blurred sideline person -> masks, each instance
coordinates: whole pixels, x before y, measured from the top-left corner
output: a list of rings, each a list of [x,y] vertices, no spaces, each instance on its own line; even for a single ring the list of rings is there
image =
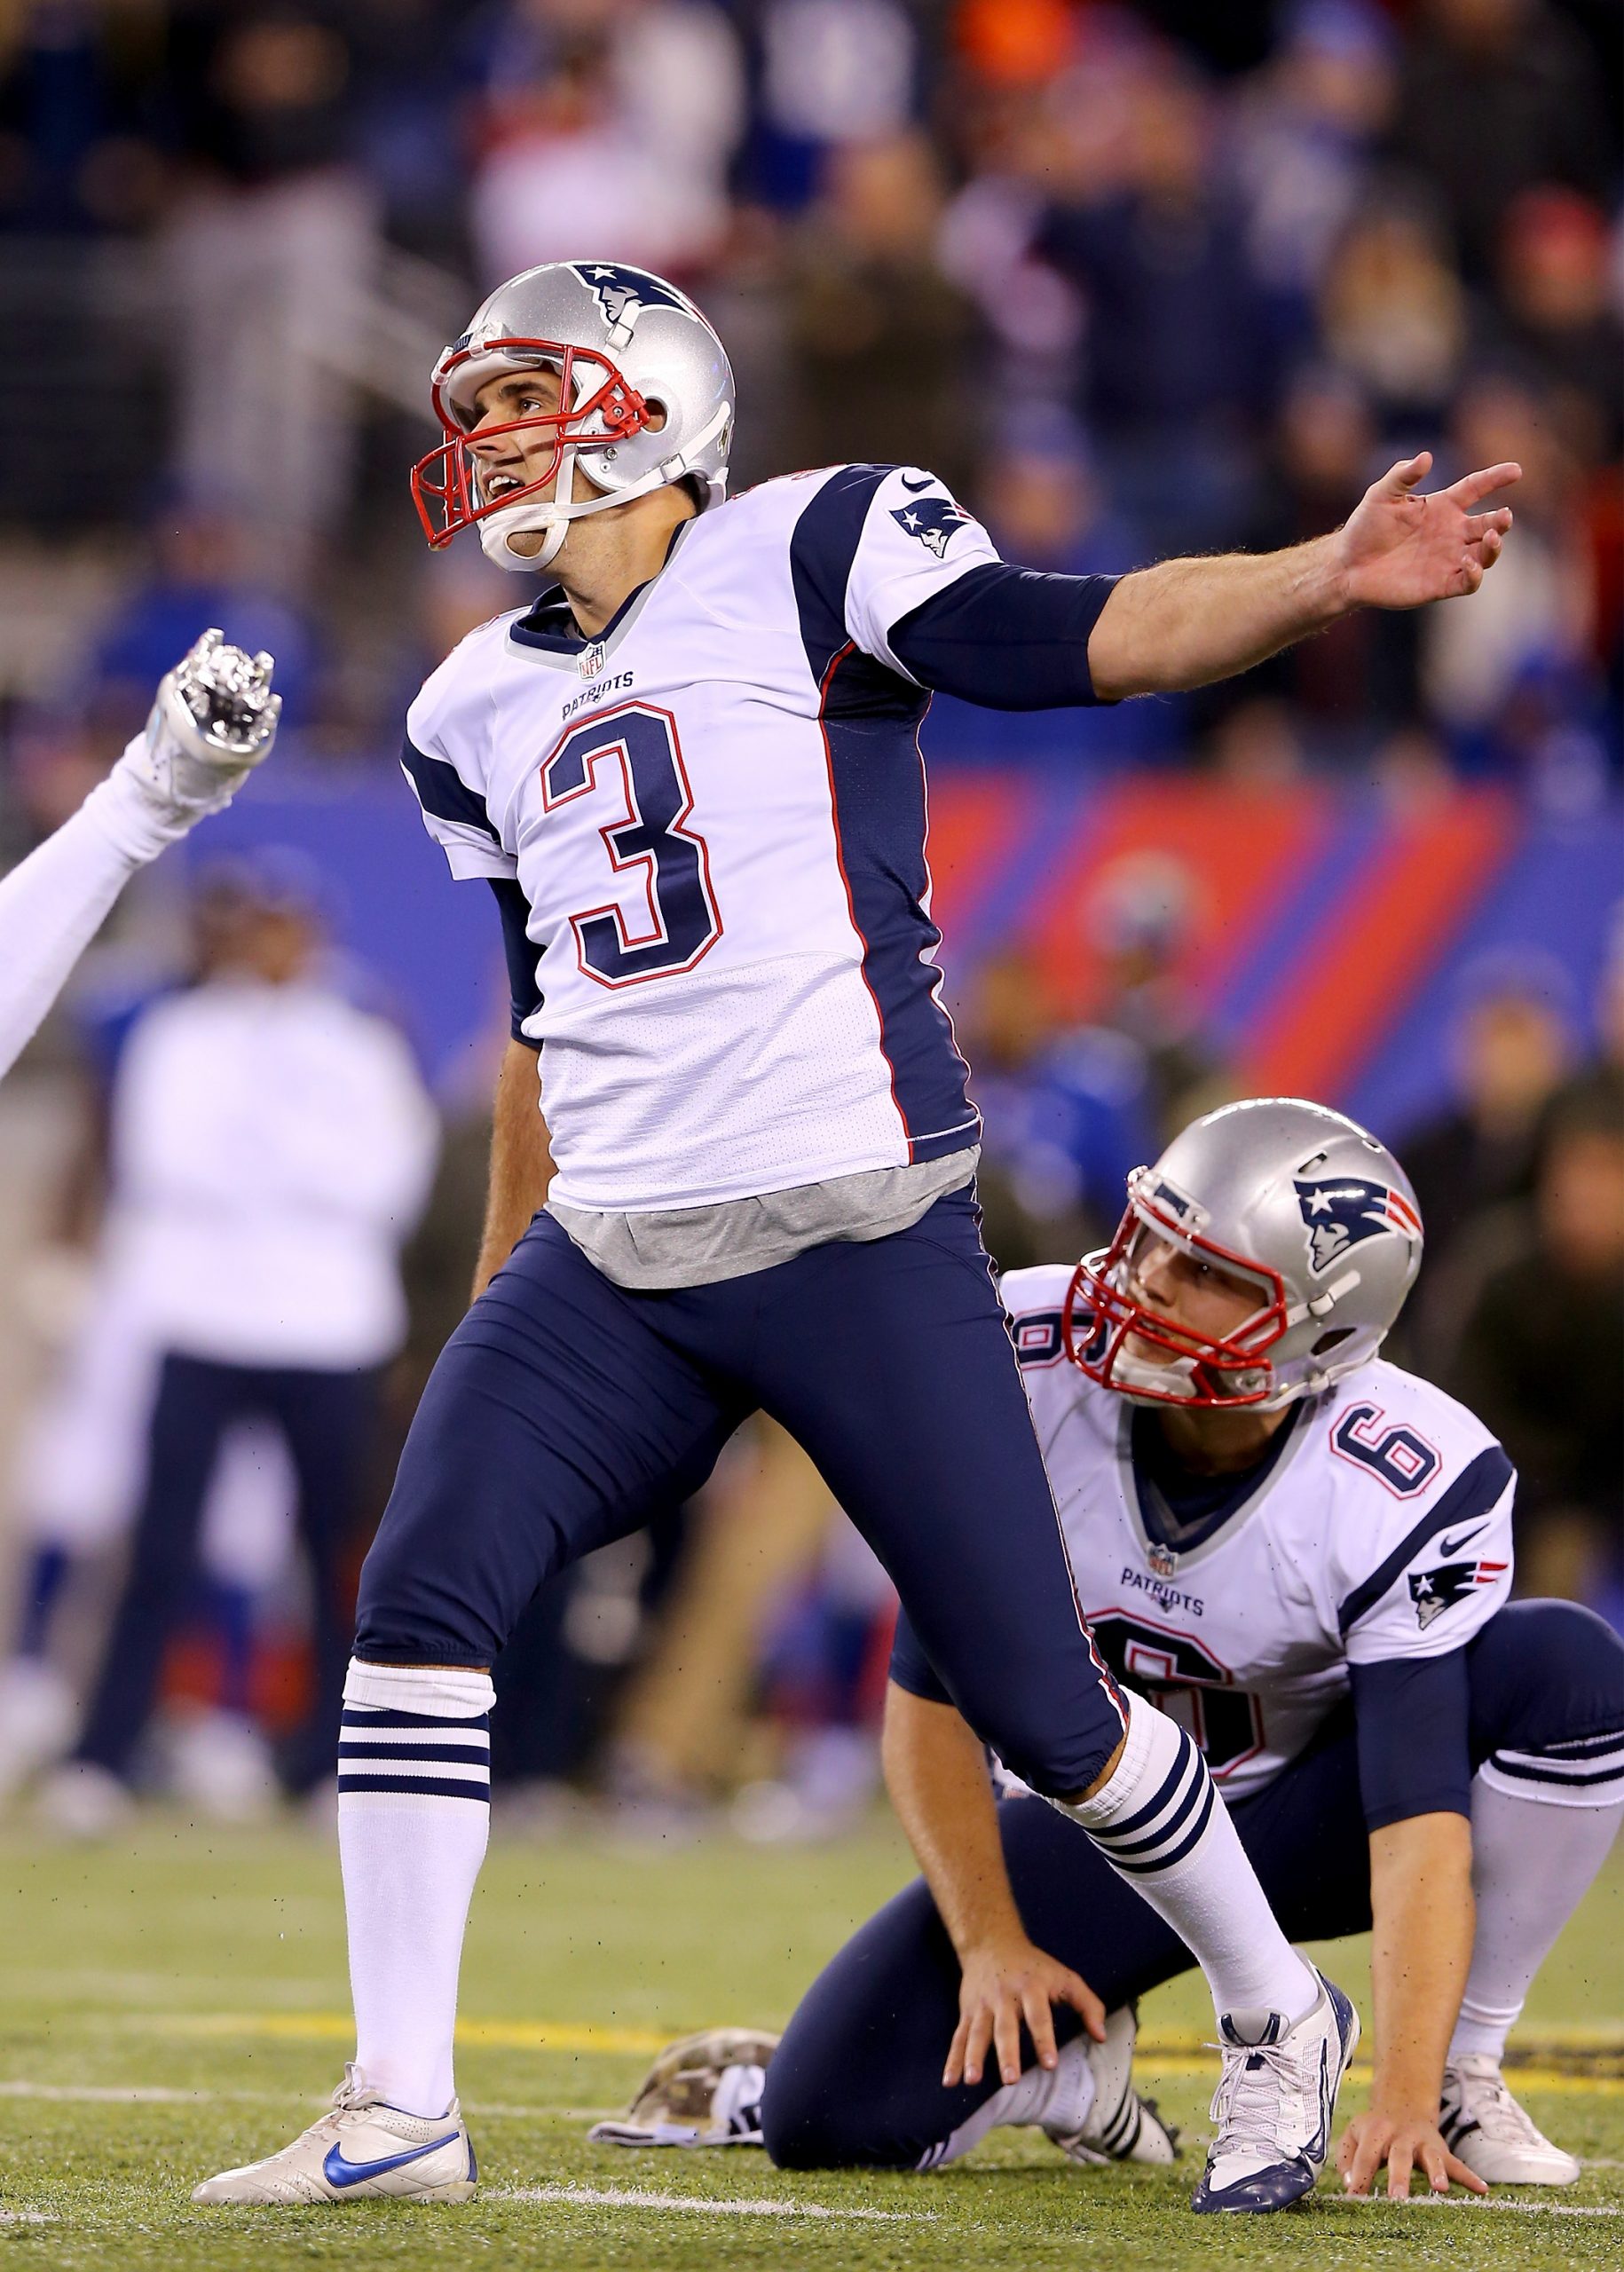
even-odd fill
[[[1422,1306],[1428,1307],[1430,1288],[1463,1228],[1487,1208],[1527,1198],[1533,1188],[1537,1149],[1544,1110],[1569,1069],[1573,1052],[1568,999],[1572,986],[1564,966],[1541,950],[1525,949],[1479,958],[1462,974],[1460,1006],[1451,1038],[1455,1099],[1451,1108],[1417,1129],[1406,1143],[1405,1156],[1429,1232],[1428,1276],[1421,1290]]]
[[[1564,1593],[1592,1602],[1624,1629],[1624,1510],[1620,1493],[1620,1386],[1624,1378],[1624,1074],[1605,1069],[1571,1087],[1553,1106],[1539,1154],[1532,1198],[1505,1227],[1500,1251],[1468,1298],[1446,1380],[1493,1419],[1518,1469],[1518,1551],[1532,1590]]]
[[[1606,1858],[1624,1813],[1624,1643],[1575,1603],[1511,1602],[1513,1466],[1475,1415],[1377,1353],[1420,1264],[1421,1233],[1407,1178],[1384,1147],[1338,1114],[1291,1100],[1228,1106],[1186,1128],[1153,1168],[1136,1171],[1116,1241],[1074,1272],[1052,1266],[1007,1275],[1001,1287],[1084,1609],[1100,1647],[1122,1676],[1194,1732],[1280,1918],[1295,1937],[1337,1937],[1374,1927],[1375,2072],[1369,2110],[1350,2123],[1337,2158],[1350,2190],[1365,2194],[1385,2160],[1390,2194],[1407,2194],[1414,2166],[1439,2193],[1452,2183],[1571,2183],[1581,2166],[1541,2136],[1504,2086],[1501,2056],[1533,1976]],[[942,2166],[1001,2125],[1037,2125],[1076,2160],[1168,2158],[1130,2088],[1133,2000],[1189,1966],[1188,1954],[1063,1820],[996,1774],[903,1616],[893,1658],[885,1744],[887,1782],[926,1874],[867,1923],[808,1992],[768,2071],[761,2113],[767,2147],[783,2166]],[[1273,2085],[1266,2070],[1225,2079],[1211,2110],[1220,2129],[1252,2126]],[[1103,2046],[1081,2031],[1101,2006],[1112,2015]]]
[[[205,816],[223,809],[253,768],[268,755],[276,734],[281,698],[271,692],[272,658],[264,652],[251,659],[211,629],[162,682],[146,727],[73,816],[0,880],[0,1077],[4,1075],[41,1023],[71,971],[131,876]]]
[[[186,1609],[196,1574],[199,1525],[225,1431],[250,1417],[273,1422],[285,1438],[298,1479],[298,1526],[311,1578],[312,1695],[282,1768],[290,1790],[307,1790],[328,1773],[347,1648],[347,1558],[355,1547],[382,1367],[400,1345],[405,1322],[397,1257],[427,1195],[438,1145],[437,1118],[403,1037],[325,984],[315,965],[321,934],[311,888],[298,863],[267,856],[240,872],[235,920],[220,926],[213,967],[205,982],[153,1008],[129,1044],[115,1101],[112,1176],[120,1201],[127,1263],[161,1366],[130,1568],[74,1760],[44,1787],[43,1805],[60,1827],[94,1834],[123,1813],[169,1639]]]
[[[124,1054],[143,1018],[174,990],[169,983],[111,1022],[94,1053],[106,1061],[91,1118],[95,1156],[77,1181],[104,1192],[101,1218],[86,1257],[78,1307],[51,1381],[25,1428],[12,1487],[24,1546],[14,1655],[0,1675],[0,1795],[8,1794],[67,1750],[81,1723],[86,1671],[99,1662],[109,1604],[104,1598],[143,1494],[147,1440],[162,1356],[150,1321],[153,1289],[137,1215],[105,1157]],[[263,1740],[248,1718],[257,1599],[284,1558],[296,1488],[276,1431],[249,1420],[227,1431],[201,1529],[203,1594],[192,1614],[205,1616],[220,1651],[217,1710],[192,1713],[170,1732],[167,1781],[213,1813],[235,1816],[257,1810],[275,1789]],[[243,873],[227,862],[201,874],[189,906],[192,958],[184,983],[206,982],[223,958],[229,964],[242,912]]]
[[[1510,461],[1422,498],[1429,455],[1397,463],[1334,533],[1284,555],[1171,561],[1119,580],[1045,576],[1012,567],[931,470],[906,464],[824,467],[725,499],[735,387],[721,339],[680,289],[623,261],[587,258],[532,269],[494,292],[436,365],[431,394],[445,438],[414,469],[414,491],[432,545],[476,526],[491,557],[553,581],[462,643],[411,707],[401,761],[453,874],[493,887],[508,942],[516,1035],[501,1072],[480,1294],[433,1370],[363,1575],[341,1745],[339,1825],[359,2047],[331,2111],[282,2150],[204,2182],[202,2203],[472,2196],[475,2160],[453,2090],[454,2016],[464,1929],[488,1834],[490,1667],[540,1584],[701,1484],[742,1419],[765,1408],[804,1447],[880,1560],[975,1728],[1110,1856],[1199,1958],[1226,2026],[1226,2063],[1267,2066],[1276,2087],[1267,2128],[1220,2142],[1194,2197],[1200,2213],[1267,2213],[1309,2191],[1358,2024],[1347,2000],[1285,1942],[1187,1737],[1144,1699],[1126,1703],[1076,1611],[1041,1460],[979,1235],[974,1191],[980,1125],[939,992],[917,730],[934,688],[1007,711],[1084,705],[1221,679],[1360,606],[1412,607],[1477,591],[1507,540],[1510,511],[1475,508],[1519,475]],[[540,1047],[552,1180],[542,1158]]]
[[[757,1417],[730,1448],[695,1514],[696,1531],[647,1659],[634,1676],[619,1716],[614,1773],[620,1790],[668,1804],[697,1802],[737,1777],[748,1707],[771,1611],[815,1566],[840,1516],[827,1487],[798,1444],[771,1420]]]

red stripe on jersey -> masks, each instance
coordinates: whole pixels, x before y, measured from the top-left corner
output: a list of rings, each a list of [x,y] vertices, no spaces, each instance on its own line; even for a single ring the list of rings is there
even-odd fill
[[[879,1045],[889,1075],[891,1099],[907,1146],[908,1164],[914,1164],[914,1141],[897,1093],[895,1065],[887,1046],[884,1012],[867,970],[871,944],[858,920],[845,858],[834,775],[832,753],[826,717],[829,693],[839,666],[857,649],[850,638],[830,659],[819,687],[818,722],[824,751],[836,856],[853,930],[863,944],[863,955],[859,972],[874,1008],[879,1032]]]

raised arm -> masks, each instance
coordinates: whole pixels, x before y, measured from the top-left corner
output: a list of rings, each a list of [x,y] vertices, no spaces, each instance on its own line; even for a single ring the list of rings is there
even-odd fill
[[[1057,2063],[1052,2007],[1060,2001],[1078,2011],[1090,2035],[1103,2039],[1105,2014],[1100,2000],[1078,1976],[1031,1944],[1019,1917],[1004,1861],[995,1800],[981,1745],[955,1708],[911,1693],[894,1682],[887,1687],[882,1755],[887,1787],[961,1964],[960,2018],[944,2063],[943,2086],[979,2083],[989,2047],[995,2048],[1002,2081],[1013,2084],[1021,2072],[1020,2033],[1023,2018],[1041,2064],[1052,2070]]]
[[[1363,606],[1406,610],[1474,592],[1501,551],[1513,517],[1509,509],[1475,512],[1479,501],[1519,479],[1521,469],[1510,462],[1467,475],[1445,491],[1416,493],[1432,464],[1430,452],[1396,465],[1368,490],[1342,529],[1280,553],[1176,559],[1120,578],[1100,611],[1088,639],[1087,661],[1094,693],[1100,700],[1190,689],[1235,674]]]
[[[281,700],[270,693],[271,657],[249,658],[210,630],[163,680],[146,724],[75,815],[0,881],[0,1075],[6,1071],[31,1037],[130,877],[203,816],[221,809],[273,744]]]

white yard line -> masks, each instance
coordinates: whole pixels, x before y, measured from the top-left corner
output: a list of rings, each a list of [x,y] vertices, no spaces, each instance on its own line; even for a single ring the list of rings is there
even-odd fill
[[[212,2100],[258,2104],[286,2104],[304,2095],[294,2092],[271,2093],[227,2089],[209,2090],[162,2087],[51,2085],[23,2079],[0,2080],[0,2098],[50,2102],[127,2104],[203,2104]]]
[[[1372,2208],[1453,2209],[1471,2213],[1496,2212],[1523,2214],[1611,2219],[1624,2217],[1624,2206],[1572,2205],[1553,2201],[1534,2202],[1500,2197],[1481,2197],[1461,2195],[1439,2196],[1426,2193],[1394,2203],[1380,2194],[1360,2199],[1322,2192],[1317,2198],[1315,2206],[1344,2208],[1357,2212]]]
[[[836,2208],[782,2199],[740,2197],[715,2198],[657,2192],[640,2189],[556,2183],[535,2187],[482,2187],[478,2198],[508,2203],[602,2205],[664,2213],[671,2212],[713,2215],[807,2218],[815,2220],[898,2222],[936,2221],[934,2212],[889,2212],[864,2207]]]

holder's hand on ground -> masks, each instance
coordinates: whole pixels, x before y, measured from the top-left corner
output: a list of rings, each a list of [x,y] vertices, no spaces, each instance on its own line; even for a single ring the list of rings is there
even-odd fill
[[[1447,489],[1422,496],[1415,493],[1432,466],[1431,454],[1426,452],[1398,464],[1369,489],[1334,540],[1337,569],[1347,605],[1407,609],[1476,591],[1502,550],[1513,520],[1509,508],[1479,514],[1471,509],[1479,501],[1520,479],[1522,468],[1510,461],[1467,475]]]
[[[1041,2065],[1049,2070],[1057,2063],[1052,2005],[1068,2004],[1082,2016],[1086,2031],[1098,2041],[1104,2039],[1106,2014],[1101,2001],[1077,1975],[1025,1939],[973,1951],[963,1961],[959,2016],[942,2077],[944,2087],[980,2082],[989,2047],[995,2050],[1003,2083],[1014,2083],[1021,2073],[1021,2029],[1023,2019]]]
[[[114,769],[132,781],[168,835],[181,835],[200,817],[225,808],[251,770],[269,754],[277,733],[282,698],[270,691],[273,659],[264,651],[252,658],[210,628],[162,681],[142,735],[129,745]]]
[[[1434,2121],[1421,2118],[1401,2120],[1368,2111],[1349,2121],[1336,2155],[1346,2192],[1360,2197],[1368,2195],[1383,2166],[1386,2165],[1388,2198],[1408,2199],[1413,2170],[1419,2170],[1433,2193],[1447,2193],[1452,2181],[1477,2194],[1487,2193],[1486,2182],[1451,2153]]]

